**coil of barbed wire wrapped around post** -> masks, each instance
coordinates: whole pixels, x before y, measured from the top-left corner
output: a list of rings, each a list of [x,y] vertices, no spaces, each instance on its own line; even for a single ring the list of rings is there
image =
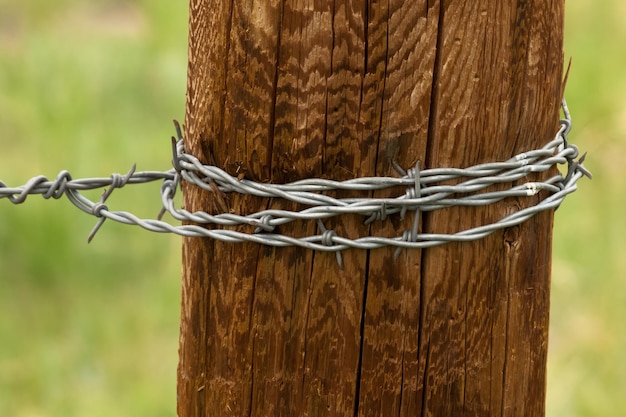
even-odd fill
[[[66,196],[77,208],[100,219],[89,237],[89,241],[106,219],[139,226],[152,232],[171,233],[189,237],[208,237],[227,242],[252,242],[279,247],[296,246],[322,251],[339,251],[350,248],[371,249],[392,246],[398,249],[425,248],[454,241],[459,242],[480,239],[497,230],[520,224],[540,212],[558,207],[567,195],[577,190],[577,181],[583,176],[591,177],[576,146],[569,143],[566,137],[571,128],[571,118],[567,106],[563,101],[564,118],[556,135],[544,147],[518,154],[505,161],[486,163],[465,168],[435,168],[420,170],[419,164],[406,171],[399,167],[400,177],[366,177],[340,181],[316,178],[281,184],[262,183],[235,177],[216,166],[203,164],[194,156],[186,153],[180,127],[176,125],[178,138],[172,138],[173,168],[166,171],[135,171],[134,166],[126,175],[114,174],[109,178],[74,179],[64,170],[52,181],[42,176],[34,177],[23,186],[11,188],[0,181],[0,198],[7,198],[14,204],[23,203],[28,195],[40,194],[45,198]],[[438,233],[418,233],[419,214],[454,206],[483,206],[496,203],[506,198],[533,196],[540,192],[546,196],[536,204],[508,215],[495,222],[450,234]],[[280,198],[297,204],[301,209],[297,211],[269,209],[250,214],[191,212],[175,206],[174,197],[183,180],[211,192],[236,193],[265,198]],[[157,219],[141,219],[129,212],[110,210],[104,201],[114,189],[157,180],[163,181],[161,188],[162,209]],[[342,215],[360,215],[366,224],[398,213],[403,218],[408,211],[414,214],[413,228],[398,236],[366,236],[355,238],[345,237],[323,227],[323,220]],[[297,237],[275,233],[276,227],[296,220],[317,222],[319,234]],[[517,184],[531,173],[543,173],[558,165],[566,166],[566,174],[558,174],[542,181],[530,181]],[[404,186],[405,193],[394,198],[371,198],[372,191]],[[87,199],[80,191],[109,187],[97,203]],[[339,190],[363,192],[363,197],[336,198],[327,194]],[[177,221],[194,224],[172,225],[160,219],[166,211]],[[513,184],[507,189],[488,191],[495,184]],[[250,233],[229,229],[242,225],[251,227]]]

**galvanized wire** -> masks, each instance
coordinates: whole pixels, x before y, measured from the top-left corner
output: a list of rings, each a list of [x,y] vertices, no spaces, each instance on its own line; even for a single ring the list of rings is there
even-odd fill
[[[570,114],[563,101],[564,118],[555,137],[542,148],[519,154],[505,161],[481,164],[466,168],[437,168],[420,170],[419,164],[406,171],[397,166],[400,177],[368,177],[339,181],[315,178],[283,184],[260,183],[245,178],[240,180],[216,166],[203,164],[195,157],[185,152],[182,136],[177,125],[178,140],[172,138],[174,168],[166,171],[136,171],[134,166],[126,175],[114,174],[108,178],[73,179],[68,171],[63,171],[52,181],[41,175],[33,178],[24,185],[12,188],[0,181],[0,199],[7,198],[14,204],[23,203],[29,195],[39,194],[45,198],[60,198],[65,196],[79,209],[100,219],[89,237],[89,242],[106,219],[139,226],[152,232],[173,233],[189,237],[208,237],[227,242],[251,242],[278,247],[297,246],[320,251],[336,251],[341,264],[340,251],[350,248],[373,249],[388,246],[403,248],[425,248],[449,242],[459,242],[480,239],[498,230],[520,224],[540,212],[558,207],[567,195],[577,190],[577,181],[583,176],[592,177],[582,164],[585,155],[578,159],[579,150],[566,139],[572,125]],[[545,197],[536,204],[506,216],[495,222],[450,234],[440,233],[419,233],[420,213],[456,206],[485,206],[512,197],[524,198],[539,194]],[[175,206],[174,198],[182,180],[211,192],[244,194],[264,198],[278,198],[296,203],[301,209],[297,211],[269,209],[250,214],[191,212]],[[340,236],[324,227],[323,220],[341,215],[361,215],[366,224],[397,214],[403,219],[408,211],[413,214],[413,228],[396,237],[368,236],[353,238]],[[129,212],[110,210],[105,203],[112,191],[130,184],[140,184],[162,180],[161,191],[162,209],[157,219],[141,219]],[[275,232],[276,227],[298,220],[316,222],[318,234],[309,236],[287,236]],[[567,173],[555,175],[543,181],[530,181],[515,185],[529,174],[545,172],[557,165],[567,165]],[[373,198],[370,192],[394,187],[404,187],[406,192],[394,198]],[[80,191],[109,187],[97,202],[90,201]],[[338,198],[327,194],[339,190],[362,191],[363,197]],[[175,219],[190,224],[172,225],[160,219],[165,211]],[[510,189],[488,191],[490,185],[511,183]],[[248,234],[240,226],[252,226]]]

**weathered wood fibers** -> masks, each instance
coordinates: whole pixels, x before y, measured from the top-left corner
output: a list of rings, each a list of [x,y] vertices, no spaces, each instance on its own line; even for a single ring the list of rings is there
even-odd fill
[[[204,239],[185,239],[178,400],[179,416],[287,416],[543,415],[550,261],[551,214],[544,214],[522,225],[477,242],[402,252],[394,263],[392,249],[343,252],[344,270],[338,269],[334,255],[293,248],[274,249],[250,244],[227,244]],[[500,159],[544,143],[557,129],[561,69],[563,1],[376,1],[191,0],[188,96],[185,132],[187,150],[232,172],[263,181],[283,182],[308,177],[347,178],[370,175],[395,175],[388,161],[393,157],[404,167],[463,166]],[[422,232],[451,232],[493,220],[529,201],[523,200],[475,210],[455,209],[422,215]],[[324,222],[326,227],[348,237],[369,234],[397,235],[410,228],[411,218],[402,222],[395,216],[367,227],[356,217]],[[293,208],[283,202],[226,195],[226,205],[235,212],[252,212],[266,207]],[[185,185],[185,206],[191,210],[219,210],[214,196]],[[300,223],[281,227],[283,234],[315,234],[315,225]]]

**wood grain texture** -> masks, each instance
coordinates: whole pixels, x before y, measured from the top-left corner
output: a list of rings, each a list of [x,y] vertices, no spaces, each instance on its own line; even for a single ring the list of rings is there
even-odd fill
[[[182,416],[541,416],[544,412],[552,213],[544,213],[521,225],[476,242],[401,252],[394,262],[394,249],[343,252],[344,269],[338,269],[334,254],[187,238],[183,242],[183,279],[177,413]],[[422,167],[463,166],[508,158],[515,153],[544,144],[557,131],[562,63],[563,0],[488,0],[483,2],[431,0],[191,0],[185,144],[187,151],[230,172],[260,181],[283,182],[312,177],[340,179],[376,175],[394,175],[392,159],[407,169],[419,161]],[[420,232],[452,232],[492,221],[536,201],[512,199],[488,208],[453,208],[420,216]],[[381,235],[396,236],[411,228],[413,219],[396,216],[364,226],[360,217],[348,216],[325,221],[325,227],[345,236]],[[247,213],[267,208],[297,208],[282,201],[227,195],[224,202],[231,212]],[[212,194],[185,184],[183,201],[187,210],[220,211],[222,206]],[[297,222],[279,227],[281,233],[298,236],[317,233],[315,223]],[[401,190],[376,195],[397,195]]]

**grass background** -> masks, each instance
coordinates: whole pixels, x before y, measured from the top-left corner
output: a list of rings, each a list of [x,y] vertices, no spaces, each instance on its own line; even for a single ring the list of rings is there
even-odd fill
[[[67,201],[46,201],[35,196],[19,207],[0,200],[0,416],[174,416],[180,282],[180,237],[159,235],[108,222],[89,246],[85,241],[94,219],[76,211]],[[22,0],[0,0],[0,180],[15,186],[38,174],[52,176],[66,168],[77,178],[126,171],[136,161],[140,170],[168,168],[171,118],[183,119],[186,76],[187,2],[160,0]],[[582,181],[579,192],[570,197],[556,213],[547,413],[549,417],[623,415],[626,408],[626,290],[625,221],[626,143],[626,48],[625,3],[618,0],[568,0],[565,56],[574,58],[566,96],[575,121],[571,140],[590,153],[586,165],[594,174],[594,182]],[[139,216],[154,216],[159,203],[157,184],[114,193],[109,201],[113,207],[131,207]]]

